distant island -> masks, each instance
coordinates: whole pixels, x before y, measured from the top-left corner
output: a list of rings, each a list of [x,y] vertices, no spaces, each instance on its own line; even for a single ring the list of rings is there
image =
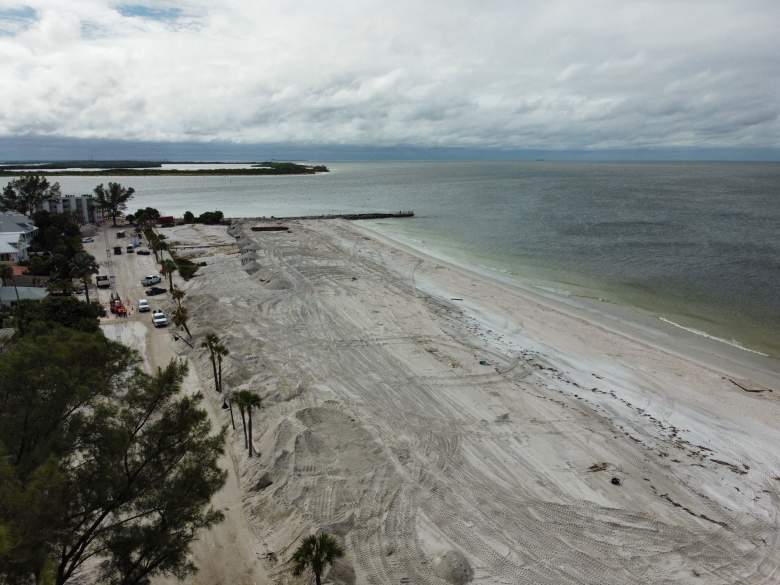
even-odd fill
[[[289,162],[275,162],[271,161],[251,163],[251,168],[216,168],[220,165],[231,164],[216,162],[178,162],[174,163],[158,161],[92,161],[68,161],[46,162],[34,165],[26,164],[0,164],[0,176],[16,176],[28,174],[39,174],[42,170],[46,175],[57,176],[133,176],[178,175],[306,175],[329,172],[325,165],[306,165]],[[194,164],[215,165],[215,168],[202,169],[185,169],[163,168],[163,164]]]

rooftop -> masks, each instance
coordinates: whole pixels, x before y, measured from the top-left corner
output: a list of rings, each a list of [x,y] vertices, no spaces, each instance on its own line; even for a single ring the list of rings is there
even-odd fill
[[[30,218],[22,214],[14,212],[0,212],[0,233],[26,233],[37,229]]]

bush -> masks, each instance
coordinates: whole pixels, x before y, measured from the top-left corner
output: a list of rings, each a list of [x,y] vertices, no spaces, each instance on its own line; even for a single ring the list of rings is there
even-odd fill
[[[205,212],[200,215],[197,219],[197,223],[205,224],[210,225],[221,224],[224,219],[224,215],[222,211],[217,210],[212,212]]]

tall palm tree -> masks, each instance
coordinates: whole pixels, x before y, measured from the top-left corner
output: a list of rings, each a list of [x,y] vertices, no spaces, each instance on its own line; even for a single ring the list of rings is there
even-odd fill
[[[222,364],[223,358],[229,355],[229,350],[223,345],[220,343],[213,349],[217,359],[218,371],[218,384],[219,390],[221,393],[223,388],[222,379]]]
[[[217,364],[215,351],[215,347],[219,345],[219,338],[213,332],[207,334],[204,340],[201,344],[201,347],[208,349],[212,366],[215,385],[215,391],[219,394],[220,388],[218,383]]]
[[[254,393],[247,390],[242,390],[236,393],[236,401],[242,416],[242,423],[244,420],[244,413],[246,413],[248,420],[248,426],[245,422],[245,446],[249,452],[249,457],[254,456],[253,437],[253,424],[252,413],[254,408],[260,408],[262,402],[260,397]]]
[[[177,270],[177,266],[174,261],[169,259],[165,259],[161,264],[161,268],[164,275],[167,275],[169,283],[169,290],[172,294],[173,290],[173,273]]]
[[[117,226],[116,219],[119,211],[126,208],[126,203],[132,198],[134,191],[133,187],[124,188],[121,184],[113,182],[109,182],[107,188],[104,188],[102,183],[95,188],[94,191],[97,197],[97,201],[98,205],[101,209],[106,210],[111,214],[113,222],[113,226]]]
[[[344,551],[334,537],[320,531],[320,534],[307,536],[293,554],[292,559],[293,563],[293,574],[297,576],[302,575],[308,568],[314,574],[316,585],[321,585],[322,575],[326,567],[344,555]]]
[[[89,291],[89,286],[91,283],[91,275],[99,273],[99,267],[94,257],[86,252],[82,251],[75,254],[71,261],[70,272],[72,277],[80,279],[84,283],[86,303],[90,304]]]
[[[178,327],[183,327],[190,339],[192,336],[187,324],[188,318],[188,311],[186,307],[179,305],[174,311],[172,317],[173,323]],[[221,379],[220,384],[221,386]]]
[[[249,443],[247,431],[246,418],[246,395],[247,391],[239,391],[234,394],[233,398],[237,406],[238,406],[242,422],[242,426],[244,441],[245,448],[248,449],[249,447]]]
[[[186,295],[184,291],[176,287],[171,294],[172,297],[177,304],[178,307],[181,308],[183,299]]]

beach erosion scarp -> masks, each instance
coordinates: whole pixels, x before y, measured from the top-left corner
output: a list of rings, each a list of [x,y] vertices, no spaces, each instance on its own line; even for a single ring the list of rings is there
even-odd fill
[[[301,536],[321,529],[337,536],[347,551],[328,576],[335,583],[689,583],[766,583],[778,571],[777,520],[780,461],[776,423],[780,410],[779,392],[746,393],[729,380],[722,361],[699,356],[694,360],[601,325],[576,312],[392,244],[347,221],[285,220],[288,231],[252,231],[254,219],[225,226],[182,226],[166,230],[169,239],[206,266],[184,285],[195,338],[215,330],[231,353],[225,363],[225,382],[230,391],[249,389],[264,400],[255,422],[257,458],[247,458],[240,433],[232,434],[230,448],[238,465],[245,510],[253,525],[258,553],[278,583],[290,580],[286,563]],[[211,366],[201,350],[183,348],[207,380]],[[733,378],[743,380],[752,372],[748,361]],[[772,371],[763,373],[762,386],[775,388]]]

